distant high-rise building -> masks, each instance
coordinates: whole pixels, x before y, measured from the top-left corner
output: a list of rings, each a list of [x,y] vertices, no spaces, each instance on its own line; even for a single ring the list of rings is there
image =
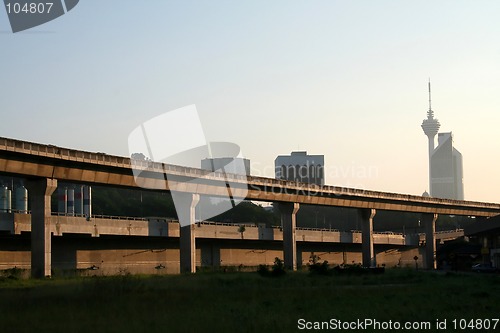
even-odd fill
[[[453,137],[451,132],[447,133],[438,133],[438,144],[431,157],[431,196],[439,198],[446,198],[451,199],[464,200],[463,175],[463,168],[462,155],[457,149],[453,147]]]
[[[424,119],[421,126],[428,139],[429,169],[429,188],[430,196],[440,198],[464,200],[462,155],[458,150],[453,147],[453,138],[452,133],[438,133],[440,126],[439,121],[434,118],[434,112],[431,108],[431,90],[429,81],[429,109],[427,113],[427,119]],[[436,134],[438,134],[438,146],[434,148]]]
[[[298,151],[296,152],[291,152],[291,155],[280,155],[275,160],[275,174],[277,179],[281,179],[295,181],[310,183],[320,185],[325,185],[324,170],[324,155],[307,155],[307,151]]]

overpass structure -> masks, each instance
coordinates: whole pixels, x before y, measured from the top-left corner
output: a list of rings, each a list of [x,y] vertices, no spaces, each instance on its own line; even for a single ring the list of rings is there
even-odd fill
[[[50,197],[57,187],[58,181],[166,191],[173,191],[184,193],[189,200],[183,207],[176,207],[178,214],[189,217],[189,225],[179,228],[181,271],[195,272],[195,208],[201,195],[220,196],[227,194],[227,180],[236,185],[232,189],[234,197],[243,196],[250,200],[279,202],[283,226],[283,247],[285,264],[292,269],[297,268],[297,255],[296,240],[297,236],[296,215],[302,204],[357,208],[362,221],[362,238],[363,266],[370,267],[375,265],[373,222],[377,210],[388,210],[421,213],[426,232],[426,261],[429,269],[435,268],[436,235],[435,224],[439,214],[484,217],[492,217],[500,214],[500,204],[442,199],[330,186],[323,186],[258,177],[226,174],[147,161],[133,163],[129,158],[82,151],[5,138],[0,138],[0,174],[26,178],[32,214],[31,227],[32,275],[37,276],[50,276],[51,232],[51,214]],[[134,177],[134,168],[141,171],[139,175]]]

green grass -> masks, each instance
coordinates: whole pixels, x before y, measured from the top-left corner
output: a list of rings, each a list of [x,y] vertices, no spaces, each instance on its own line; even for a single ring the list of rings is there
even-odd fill
[[[500,275],[444,274],[403,270],[388,270],[384,275],[350,275],[314,276],[305,272],[289,273],[280,277],[263,277],[255,273],[204,273],[193,275],[155,276],[129,276],[74,278],[54,278],[50,280],[26,280],[4,277],[0,279],[0,332],[204,332],[280,332],[297,331],[297,321],[301,318],[311,321],[328,321],[333,318],[345,321],[369,318],[381,321],[428,321],[435,323],[436,319],[459,319],[496,318],[500,317]]]

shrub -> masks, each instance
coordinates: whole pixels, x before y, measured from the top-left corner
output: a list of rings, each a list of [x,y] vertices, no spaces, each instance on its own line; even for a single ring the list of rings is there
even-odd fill
[[[269,270],[267,266],[262,264],[258,267],[257,271],[259,275],[264,276],[274,276],[272,277],[280,276],[284,275],[286,273],[283,261],[277,257],[276,256],[274,263],[271,268],[271,270]]]
[[[332,270],[329,270],[328,260],[327,262],[326,260],[321,263],[315,262],[317,263],[311,264],[309,264],[308,267],[311,274],[328,275],[330,275],[331,271]]]
[[[319,261],[321,258],[313,253],[312,252],[309,261],[308,268],[311,274],[328,275],[330,274],[328,263],[326,260],[321,263]]]
[[[276,256],[274,263],[272,267],[272,275],[275,276],[280,276],[286,274],[285,269],[283,261],[277,257]]]
[[[259,275],[264,276],[269,276],[269,271],[267,266],[266,265],[260,264],[257,271]]]

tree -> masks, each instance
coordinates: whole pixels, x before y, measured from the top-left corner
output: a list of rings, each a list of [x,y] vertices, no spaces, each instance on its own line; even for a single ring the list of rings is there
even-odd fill
[[[131,155],[131,159],[136,160],[147,161],[150,159],[147,157],[142,153],[132,153]]]

